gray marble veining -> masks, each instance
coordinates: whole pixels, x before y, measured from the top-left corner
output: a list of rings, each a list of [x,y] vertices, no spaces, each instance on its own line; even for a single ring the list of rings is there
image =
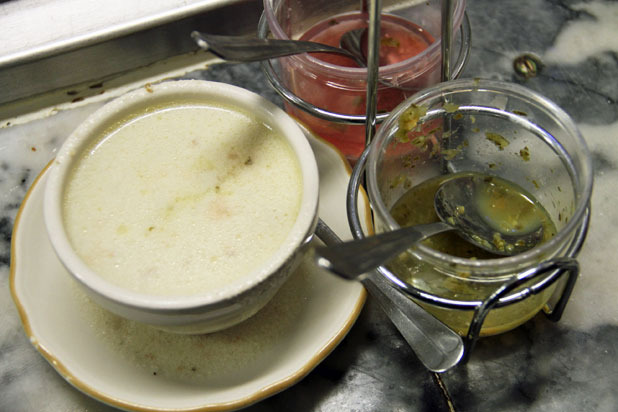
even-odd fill
[[[502,79],[520,83],[552,99],[573,117],[580,127],[592,151],[595,171],[595,181],[590,232],[579,258],[582,273],[562,320],[552,324],[542,314],[511,332],[479,341],[468,363],[440,375],[456,411],[618,411],[618,279],[614,273],[618,264],[618,213],[615,186],[618,172],[618,1],[516,0],[468,0],[468,11],[473,31],[472,54],[463,76]],[[8,280],[12,223],[26,190],[71,130],[99,105],[93,104],[22,125],[0,129],[0,411],[109,411],[113,409],[80,393],[63,380],[31,346],[24,334],[9,292]],[[449,404],[433,375],[425,371],[385,315],[369,300],[355,326],[335,351],[300,383],[247,409],[256,412],[287,410],[306,411],[449,411]],[[282,102],[266,83],[257,64],[243,65],[220,65],[186,76],[229,82],[257,92],[276,102]],[[533,53],[545,63],[538,77],[526,79],[513,72],[513,59],[525,53]]]

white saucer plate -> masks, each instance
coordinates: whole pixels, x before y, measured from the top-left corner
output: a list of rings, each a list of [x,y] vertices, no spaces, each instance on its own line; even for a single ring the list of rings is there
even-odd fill
[[[46,168],[31,187],[15,220],[11,251],[11,292],[20,314],[25,331],[34,346],[70,384],[92,397],[117,408],[134,411],[221,411],[242,408],[290,387],[304,377],[326,357],[344,337],[357,319],[366,297],[365,291],[359,283],[344,281],[320,270],[308,258],[269,304],[255,316],[238,326],[211,335],[187,336],[170,334],[119,318],[101,309],[89,300],[74,283],[54,253],[46,234],[42,212],[43,191],[47,175]],[[350,170],[342,156],[324,141],[308,136],[318,161],[320,176],[320,217],[343,239],[351,238],[345,208],[345,196]],[[365,195],[359,205],[367,219],[369,208]]]

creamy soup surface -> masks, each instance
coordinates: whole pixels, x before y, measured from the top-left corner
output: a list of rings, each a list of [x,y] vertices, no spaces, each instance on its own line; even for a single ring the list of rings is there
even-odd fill
[[[298,214],[302,195],[302,180],[298,161],[286,140],[258,118],[235,108],[200,104],[164,107],[128,121],[104,136],[84,153],[76,164],[64,196],[64,219],[71,242],[82,259],[99,274],[113,283],[131,290],[153,294],[174,296],[207,293],[242,279],[271,256],[283,243]]]

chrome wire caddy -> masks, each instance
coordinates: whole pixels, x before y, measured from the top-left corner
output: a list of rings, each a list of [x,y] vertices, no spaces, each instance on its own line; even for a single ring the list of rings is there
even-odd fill
[[[589,203],[584,215],[563,256],[546,260],[533,267],[521,271],[504,282],[483,300],[456,299],[446,298],[420,289],[402,280],[383,265],[376,270],[389,282],[391,287],[413,300],[446,309],[473,313],[464,339],[464,353],[459,363],[466,363],[476,343],[481,336],[481,330],[490,311],[515,304],[544,291],[553,284],[558,286],[550,300],[542,309],[548,319],[555,322],[560,320],[576,283],[580,269],[576,258],[585,240],[589,225],[590,214]],[[378,49],[378,35],[380,22],[381,0],[369,0],[368,4],[370,21],[367,93],[367,106],[366,115],[351,115],[325,110],[310,103],[295,94],[285,86],[274,70],[272,61],[262,61],[262,69],[269,82],[285,102],[318,118],[346,125],[366,125],[366,143],[365,148],[353,168],[346,195],[346,205],[349,225],[354,238],[359,239],[365,237],[360,220],[358,202],[360,192],[365,182],[365,170],[376,125],[387,119],[390,113],[376,113],[377,54],[372,60],[372,49]],[[459,49],[451,67],[451,33],[442,49],[443,67],[443,81],[447,81],[461,74],[469,54],[471,32],[468,18],[465,14],[460,28]],[[450,27],[450,0],[442,0],[442,19],[443,27]],[[258,36],[262,38],[269,37],[269,27],[263,14],[258,25]],[[445,71],[454,75],[445,77]],[[532,285],[521,288],[527,283]]]

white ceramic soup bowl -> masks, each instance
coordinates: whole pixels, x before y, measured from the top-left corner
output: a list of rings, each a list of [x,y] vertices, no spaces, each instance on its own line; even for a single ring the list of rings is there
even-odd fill
[[[70,274],[95,302],[117,315],[177,333],[205,333],[223,329],[249,318],[267,303],[296,267],[316,224],[319,182],[315,157],[301,129],[283,110],[256,94],[231,85],[206,81],[168,81],[131,92],[107,104],[93,114],[72,133],[58,152],[45,189],[44,214],[48,234],[57,255]],[[240,252],[225,250],[226,266],[217,266],[219,255],[213,255],[198,264],[197,273],[188,278],[184,255],[197,254],[199,260],[207,243],[213,250],[226,242],[232,245],[244,236],[254,236],[242,243]],[[196,193],[175,194],[175,202],[142,235],[134,227],[153,211],[159,195],[175,191],[177,185],[189,190],[196,185]],[[289,193],[297,193],[288,203],[296,206],[284,210],[287,221],[280,224],[259,202],[278,207],[283,201],[260,199],[261,194],[281,190],[284,199]],[[258,154],[252,135],[257,129],[266,145],[276,138],[283,142],[286,155],[260,163],[266,154]],[[213,197],[209,204],[205,196],[216,196],[248,195],[239,202],[239,209],[255,206],[249,219],[238,211],[238,222],[227,229],[223,222],[237,210],[219,206],[232,198]],[[112,266],[119,269],[120,278],[137,276],[135,284],[127,285],[100,273],[107,271],[94,263],[103,255],[111,257]],[[237,255],[245,255],[260,253],[268,253],[266,257],[249,265],[249,270],[236,270]],[[90,168],[85,158],[107,146],[108,153],[88,175],[78,171]],[[234,183],[245,166],[252,172],[241,176],[266,176],[249,182],[249,191],[235,193],[241,185]],[[228,130],[238,130],[238,145],[222,146],[214,140],[216,135],[231,136]],[[172,216],[191,223],[164,234],[165,222]],[[199,233],[222,223],[218,233],[206,235],[206,243],[194,238],[182,239],[192,233]],[[202,219],[204,211],[196,208],[199,200],[208,209],[212,204],[217,215],[209,221]],[[135,125],[155,121],[153,116],[165,119],[162,123],[153,123],[151,136]],[[209,285],[192,288],[190,282],[203,276],[213,280]],[[292,181],[289,171],[276,169],[281,164],[295,165]],[[87,195],[73,197],[70,187],[82,187]],[[171,145],[163,147],[166,128],[179,134],[170,133]],[[278,240],[269,240],[271,229],[281,228]],[[204,116],[182,117],[194,110],[205,110]],[[194,158],[191,150],[183,152],[182,147],[195,146],[200,155]],[[239,151],[224,156],[221,147],[232,147]],[[240,116],[249,126],[236,126],[235,115]],[[101,248],[83,251],[81,245],[90,243]],[[133,218],[130,222],[115,221],[126,213]],[[232,278],[225,278],[217,271],[228,268]],[[207,111],[223,108],[222,118]],[[189,175],[174,179],[174,173],[182,170]],[[137,235],[126,245],[124,234]],[[118,257],[134,246],[129,257]],[[258,227],[270,228],[250,235]],[[155,196],[141,198],[139,193]],[[71,232],[70,227],[85,228]],[[156,167],[166,165],[163,172]],[[153,243],[156,234],[160,243]],[[210,242],[214,235],[220,240]]]

